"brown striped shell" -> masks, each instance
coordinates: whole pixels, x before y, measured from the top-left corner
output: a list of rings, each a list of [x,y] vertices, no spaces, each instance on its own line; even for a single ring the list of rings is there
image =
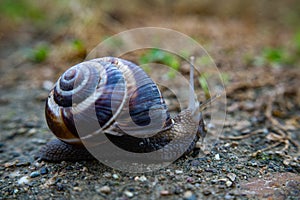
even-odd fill
[[[74,145],[82,145],[82,139],[95,137],[99,134],[108,132],[114,135],[122,134],[137,135],[140,137],[148,137],[162,130],[169,129],[172,125],[166,105],[157,86],[143,70],[138,66],[126,60],[112,57],[105,57],[83,62],[68,69],[58,80],[54,87],[50,92],[46,105],[45,111],[47,123],[52,132],[62,141]],[[119,132],[111,131],[111,127],[118,128]]]

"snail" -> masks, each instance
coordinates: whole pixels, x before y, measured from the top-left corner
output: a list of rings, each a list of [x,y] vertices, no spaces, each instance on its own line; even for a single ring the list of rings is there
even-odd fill
[[[57,138],[49,142],[39,150],[38,155],[41,159],[51,161],[72,160],[72,161],[93,159],[95,157],[87,150],[86,145],[96,146],[100,146],[109,141],[118,147],[126,151],[136,153],[148,153],[163,149],[162,153],[162,157],[166,159],[170,158],[178,149],[185,154],[190,153],[194,148],[196,143],[201,137],[204,138],[206,134],[205,127],[201,112],[199,112],[199,102],[195,101],[193,83],[193,67],[191,63],[190,76],[190,100],[188,108],[182,111],[175,117],[171,118],[164,100],[157,86],[149,76],[137,65],[127,60],[113,57],[103,57],[80,63],[68,69],[58,80],[50,92],[46,101],[45,112],[46,120],[49,127]],[[175,139],[181,140],[181,144],[171,144],[170,142]],[[191,136],[191,140],[185,140]],[[187,141],[191,143],[183,145]],[[101,135],[102,139],[98,139]]]

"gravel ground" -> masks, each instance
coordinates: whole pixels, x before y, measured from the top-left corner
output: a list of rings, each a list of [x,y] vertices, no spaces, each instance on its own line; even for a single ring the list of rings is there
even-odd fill
[[[23,199],[44,199],[48,198],[57,199],[153,199],[161,198],[166,199],[246,199],[250,197],[256,199],[266,198],[283,199],[299,199],[300,177],[300,167],[299,162],[293,162],[285,163],[283,157],[271,152],[264,152],[254,157],[250,156],[255,150],[263,147],[269,143],[266,138],[267,132],[239,141],[227,140],[218,140],[210,145],[211,149],[205,152],[195,150],[193,154],[178,160],[166,168],[149,173],[139,174],[122,173],[105,166],[97,161],[68,162],[52,163],[39,160],[34,157],[40,147],[53,137],[46,126],[43,114],[44,100],[48,92],[44,90],[20,87],[1,91],[1,139],[0,148],[1,158],[0,163],[1,199],[10,199],[14,198]],[[224,129],[224,135],[228,134],[233,135],[240,128],[227,123]],[[241,113],[242,118],[248,119],[247,113]],[[236,117],[230,114],[226,118]],[[257,123],[257,127],[262,126]]]

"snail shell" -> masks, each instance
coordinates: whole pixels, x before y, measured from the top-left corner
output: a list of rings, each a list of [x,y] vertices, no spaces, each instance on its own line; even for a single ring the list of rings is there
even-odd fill
[[[133,63],[126,60],[112,57],[104,57],[80,63],[70,68],[60,77],[52,90],[51,90],[46,103],[45,113],[48,126],[58,139],[49,142],[39,153],[39,157],[43,159],[52,161],[65,160],[79,160],[92,158],[89,152],[84,148],[83,144],[93,146],[101,145],[104,141],[100,141],[95,138],[100,134],[104,135],[113,143],[119,147],[127,151],[139,153],[145,153],[154,151],[162,148],[175,138],[179,138],[185,135],[191,135],[196,128],[197,132],[187,152],[191,151],[199,137],[205,135],[204,124],[202,118],[195,118],[193,110],[189,109],[182,112],[175,118],[171,119],[164,100],[157,86],[145,72],[138,66]],[[164,151],[168,153],[179,147],[173,147]]]

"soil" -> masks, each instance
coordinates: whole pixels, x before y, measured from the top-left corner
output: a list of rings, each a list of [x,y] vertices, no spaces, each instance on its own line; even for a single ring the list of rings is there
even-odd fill
[[[293,29],[278,29],[279,22],[262,21],[258,23],[237,17],[232,19],[218,16],[200,16],[196,13],[188,14],[177,10],[180,14],[169,17],[162,15],[153,16],[150,11],[138,12],[132,17],[124,10],[118,15],[114,15],[115,11],[106,11],[104,7],[101,15],[106,17],[99,25],[91,28],[82,22],[84,16],[78,16],[78,22],[72,14],[70,28],[55,30],[54,26],[50,32],[30,26],[16,26],[4,24],[2,28],[4,31],[1,37],[0,100],[0,199],[178,199],[300,199],[300,89],[300,76],[299,63],[285,64],[255,63],[255,58],[260,57],[262,48],[270,46],[281,46],[292,49],[287,43],[293,34]],[[96,35],[106,36],[131,28],[144,26],[155,26],[171,28],[193,37],[204,46],[215,61],[220,71],[229,78],[225,83],[227,99],[227,113],[222,134],[216,135],[213,124],[207,124],[208,136],[190,155],[181,158],[165,168],[143,174],[125,173],[108,167],[97,161],[63,162],[53,163],[40,160],[35,156],[41,147],[55,137],[48,128],[44,118],[44,108],[49,89],[63,71],[84,59],[86,53],[100,42]],[[37,62],[27,57],[23,49],[46,41],[50,47],[50,52],[47,58],[41,62]],[[85,43],[84,50],[76,51],[70,47],[70,38],[78,38]],[[167,102],[173,102],[172,96],[165,95]],[[203,92],[198,84],[197,92],[200,97]],[[204,111],[204,119],[210,117],[209,112]],[[94,16],[98,16],[94,9],[89,7]],[[94,19],[88,23],[97,23]],[[175,111],[177,106],[170,106]],[[84,35],[82,30],[88,30]],[[144,21],[140,18],[148,18]]]

